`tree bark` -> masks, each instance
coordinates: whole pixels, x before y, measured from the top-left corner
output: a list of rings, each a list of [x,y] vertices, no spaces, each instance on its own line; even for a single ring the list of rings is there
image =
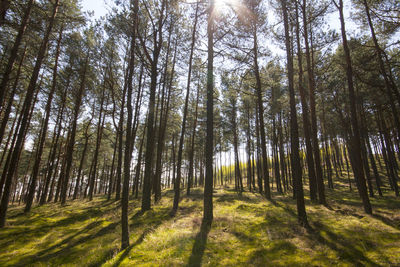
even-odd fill
[[[61,26],[57,43],[56,50],[55,58],[55,62],[53,70],[52,85],[48,97],[45,109],[45,116],[41,130],[39,138],[39,142],[32,171],[31,178],[31,182],[24,212],[29,212],[31,208],[36,188],[36,183],[38,176],[41,161],[43,152],[44,145],[47,135],[48,126],[53,98],[57,85],[58,64],[60,53],[61,43],[63,31],[63,27]]]
[[[204,200],[203,221],[204,225],[210,226],[212,222],[213,218],[213,153],[214,149],[213,138],[213,112],[214,90],[214,76],[213,72],[214,52],[214,33],[215,29],[214,22],[214,18],[215,0],[211,0],[209,5],[207,29],[208,47],[207,74],[207,91],[206,98],[207,96],[206,111],[206,133],[205,156],[205,165],[206,171],[204,185]]]
[[[349,92],[350,104],[350,112],[352,131],[351,138],[352,150],[354,164],[352,164],[354,175],[357,182],[359,194],[362,200],[365,212],[368,214],[372,214],[372,208],[369,199],[367,191],[366,185],[361,154],[361,141],[358,122],[357,116],[356,99],[354,88],[353,79],[353,72],[351,59],[350,52],[347,42],[346,32],[343,11],[343,0],[339,0],[339,5],[334,1],[335,4],[339,11],[340,20],[343,45],[346,63],[346,72],[348,88]]]
[[[296,102],[293,83],[294,83],[293,57],[291,51],[291,38],[289,32],[289,25],[288,12],[287,7],[286,0],[281,0],[285,32],[285,42],[287,61],[287,69],[290,104],[290,133],[292,160],[291,160],[294,184],[294,190],[296,198],[297,206],[298,220],[301,225],[308,228],[308,224],[307,217],[305,207],[302,180],[302,173],[299,154],[299,139],[297,118],[296,107]]]
[[[25,12],[23,17],[15,40],[4,72],[2,80],[0,84],[0,107],[4,106],[3,105],[5,95],[11,72],[12,72],[13,66],[16,59],[19,47],[22,41],[22,38],[25,32],[30,16],[33,7],[34,1],[35,0],[30,0],[27,4]],[[47,42],[44,48],[44,50],[46,50],[47,44]],[[7,118],[3,118],[7,120],[9,119]],[[56,3],[58,4],[58,0]],[[40,70],[40,65],[39,68]]]
[[[1,202],[0,207],[0,228],[5,227],[6,216],[8,205],[10,192],[10,188],[12,181],[13,177],[15,173],[20,154],[23,148],[23,143],[28,126],[28,122],[30,110],[32,103],[32,99],[34,95],[35,89],[41,67],[47,48],[49,38],[54,24],[54,20],[57,13],[59,0],[56,0],[49,23],[39,49],[39,52],[35,64],[28,87],[25,99],[24,108],[21,114],[22,118],[20,130],[15,134],[18,136],[16,142],[12,155],[9,170],[8,168],[4,191]],[[2,89],[0,88],[0,94]],[[0,104],[2,101],[0,99]]]

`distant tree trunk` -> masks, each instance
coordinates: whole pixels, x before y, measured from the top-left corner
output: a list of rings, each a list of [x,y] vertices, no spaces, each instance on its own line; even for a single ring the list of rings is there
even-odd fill
[[[77,198],[79,190],[80,182],[80,180],[84,163],[88,146],[89,139],[88,130],[90,127],[91,122],[90,120],[87,126],[86,125],[85,136],[85,142],[81,157],[78,171],[77,176],[75,188],[73,196],[73,200],[75,200]]]
[[[233,135],[234,157],[235,155],[235,177],[237,177],[238,189],[240,195],[243,191],[243,187],[242,178],[240,167],[239,148],[239,143],[237,129],[237,121],[236,116],[237,112],[236,108],[235,103],[231,103],[233,104],[232,116],[233,134]]]
[[[15,173],[17,165],[22,148],[23,143],[28,126],[28,122],[30,110],[32,103],[33,96],[35,91],[36,85],[41,67],[47,48],[49,38],[54,24],[54,20],[58,9],[59,0],[56,0],[49,23],[42,41],[29,84],[27,90],[25,99],[24,108],[21,114],[22,117],[21,126],[18,133],[16,133],[17,137],[16,143],[12,155],[10,165],[8,169],[5,184],[4,191],[1,202],[0,207],[0,228],[3,228],[5,226],[6,216],[8,205],[10,193],[10,189],[13,177]],[[4,95],[3,90],[0,85],[0,94]],[[2,103],[2,99],[0,99],[0,103]]]
[[[296,102],[293,83],[294,76],[293,63],[293,56],[291,52],[291,38],[289,34],[289,28],[288,13],[286,4],[286,0],[281,0],[285,32],[285,42],[287,59],[289,96],[290,98],[290,132],[292,160],[291,162],[292,166],[293,175],[294,183],[294,190],[296,198],[297,206],[298,220],[301,225],[308,228],[308,224],[307,217],[305,207],[302,180],[302,173],[299,154],[299,139],[297,118],[296,107]]]
[[[257,161],[256,166],[257,164],[257,181],[259,192],[261,195],[263,191],[263,186],[262,173],[263,173],[261,160],[260,157],[260,129],[259,131],[260,127],[258,116],[258,108],[255,113],[256,115],[256,124],[255,122],[256,128],[256,139],[257,147],[256,151],[257,157],[256,156]]]
[[[116,137],[113,154],[111,167],[110,172],[110,176],[109,183],[108,187],[107,200],[110,200],[113,192],[115,183],[115,179],[113,179],[114,175],[115,165],[115,160],[117,156],[118,140],[118,134]]]
[[[55,137],[54,143],[52,144],[47,166],[46,180],[41,199],[39,203],[41,205],[45,204],[47,198],[47,194],[50,183],[52,180],[52,178],[54,166],[58,166],[55,162],[57,153],[57,149],[59,140],[61,134],[62,126],[62,116],[65,108],[66,102],[66,96],[69,83],[69,79],[68,77],[67,85],[62,95],[62,105],[58,112],[57,118],[56,121],[56,127],[54,127],[53,138]],[[52,194],[52,189],[49,195],[49,200],[47,200],[51,202],[50,197]],[[53,188],[53,184],[52,182],[51,189]],[[60,149],[61,151],[61,147],[60,145]]]
[[[389,182],[397,197],[399,196],[399,190],[397,182],[398,178],[398,177],[395,164],[396,160],[394,156],[394,154],[391,149],[390,139],[389,134],[387,130],[386,124],[384,119],[383,116],[378,116],[380,117],[379,121],[381,122],[377,125],[379,125],[380,131],[381,136],[382,148],[385,152],[383,153],[386,154],[385,164],[389,170],[388,174]]]
[[[195,140],[196,131],[198,115],[198,108],[200,92],[199,93],[200,86],[198,85],[197,89],[196,98],[196,102],[194,118],[192,133],[191,138],[191,143],[189,153],[189,171],[188,176],[187,195],[191,194],[190,193],[190,189],[192,185],[193,177],[194,154],[194,150]],[[194,184],[197,185],[197,183]]]
[[[399,144],[400,140],[400,121],[397,108],[395,104],[392,89],[394,92],[398,92],[397,88],[396,83],[391,83],[390,80],[391,80],[385,67],[383,59],[383,55],[384,53],[378,42],[375,31],[374,26],[371,19],[370,13],[370,9],[367,1],[363,0],[363,4],[365,8],[368,22],[372,37],[377,54],[377,58],[379,63],[380,71],[383,76],[386,90],[388,95],[389,102],[392,112],[397,133],[396,143]],[[400,154],[400,150],[398,153]],[[400,147],[397,148],[400,149]],[[399,100],[400,103],[400,99]]]
[[[281,113],[283,112],[279,112],[279,123],[278,127],[279,145],[280,161],[282,173],[282,179],[283,183],[284,191],[288,190],[288,185],[286,171],[285,154],[283,142],[282,123],[282,117]]]
[[[246,113],[247,121],[246,125],[247,145],[247,185],[250,192],[252,191],[252,187],[251,189],[252,183],[252,170],[251,151],[251,134],[250,115],[250,110],[249,106],[246,106]],[[253,184],[253,188],[255,191],[255,188]]]
[[[69,134],[69,138],[66,153],[66,161],[65,172],[60,173],[60,181],[62,181],[61,192],[61,205],[64,205],[66,203],[67,193],[67,188],[69,181],[70,174],[72,165],[75,140],[77,124],[79,113],[82,103],[86,82],[87,71],[89,63],[89,53],[88,53],[85,60],[81,76],[81,80],[80,85],[77,96],[75,98],[73,114],[72,127]]]
[[[346,63],[346,71],[349,94],[350,102],[350,113],[352,130],[351,139],[351,151],[354,164],[352,164],[354,175],[357,182],[359,194],[362,200],[365,212],[368,214],[372,214],[372,208],[369,199],[367,191],[366,185],[361,154],[361,141],[358,122],[357,116],[356,99],[354,88],[353,79],[353,73],[350,52],[347,42],[346,32],[343,11],[343,1],[339,0],[339,5],[334,1],[335,4],[339,11],[341,27],[343,46]]]
[[[375,178],[375,180],[379,196],[383,196],[381,188],[381,184],[382,185],[380,177],[375,160],[373,154],[368,133],[366,133],[366,138],[365,140],[367,148],[368,151],[367,151],[371,164]]]
[[[124,118],[125,100],[127,88],[127,84],[125,81],[122,96],[122,101],[121,105],[120,116],[118,124],[118,159],[117,163],[116,184],[116,190],[115,188],[116,193],[115,200],[119,200],[120,199],[121,187],[122,165],[123,153],[123,132]]]
[[[145,137],[146,127],[147,126],[144,126],[143,133],[141,140],[139,149],[138,153],[138,157],[136,169],[135,180],[133,188],[132,193],[135,193],[135,198],[139,197],[138,196],[138,193],[139,181],[141,170],[142,157],[143,153],[143,146]]]
[[[89,177],[89,200],[90,202],[93,198],[93,194],[95,193],[95,185],[94,187],[97,172],[98,158],[100,148],[101,144],[103,130],[105,118],[103,118],[104,105],[105,95],[105,87],[103,87],[102,90],[102,95],[100,101],[100,107],[98,120],[97,125],[97,129],[96,144],[94,153],[93,158],[93,168],[92,172]],[[106,79],[105,76],[104,79]]]

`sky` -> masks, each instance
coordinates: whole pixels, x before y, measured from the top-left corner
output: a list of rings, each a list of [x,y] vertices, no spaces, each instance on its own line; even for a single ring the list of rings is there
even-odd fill
[[[105,0],[81,0],[81,4],[83,8],[84,11],[89,11],[94,12],[93,19],[96,19],[106,14],[108,10],[107,7],[107,3],[106,5]]]

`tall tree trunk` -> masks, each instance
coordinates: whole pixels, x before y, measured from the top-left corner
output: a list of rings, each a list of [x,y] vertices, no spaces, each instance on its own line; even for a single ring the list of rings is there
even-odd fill
[[[53,27],[56,14],[57,13],[59,0],[56,0],[49,23],[42,41],[33,71],[31,77],[27,90],[25,99],[24,108],[21,114],[22,117],[21,126],[17,135],[18,136],[16,142],[12,155],[11,159],[10,166],[7,172],[7,176],[0,206],[0,228],[5,227],[6,216],[8,205],[10,192],[10,188],[12,181],[12,179],[15,173],[20,154],[23,148],[22,146],[28,126],[28,122],[30,110],[32,103],[32,99],[34,95],[35,89],[41,67],[47,48],[49,38]],[[2,89],[0,87],[0,94]],[[2,101],[0,99],[0,104]]]
[[[353,73],[350,52],[347,42],[346,32],[343,11],[343,1],[339,0],[339,5],[334,1],[335,4],[339,11],[341,27],[343,46],[346,63],[346,71],[349,94],[350,102],[350,113],[352,129],[351,140],[352,147],[351,150],[352,151],[354,164],[352,164],[354,175],[359,186],[358,191],[363,203],[364,209],[367,214],[372,214],[372,208],[369,199],[367,191],[366,185],[361,154],[361,141],[358,122],[357,116],[356,99],[354,88],[353,79]]]
[[[131,148],[131,141],[132,119],[133,116],[132,111],[132,96],[133,90],[132,85],[133,79],[133,75],[135,68],[136,37],[137,32],[138,14],[139,6],[138,0],[133,0],[133,9],[132,18],[133,24],[130,48],[130,53],[128,66],[127,89],[127,111],[128,115],[127,120],[126,136],[125,145],[125,155],[124,159],[123,180],[122,194],[121,207],[121,224],[122,228],[121,245],[121,249],[126,249],[129,245],[129,234],[128,215],[129,195],[129,191],[130,169],[132,153]]]
[[[21,57],[18,68],[14,83],[12,88],[7,106],[4,111],[3,116],[0,127],[0,144],[2,143],[4,134],[8,123],[9,116],[11,112],[13,104],[13,99],[18,87],[20,77],[22,69],[22,67],[25,57],[27,49],[26,45],[25,47]],[[17,118],[17,116],[14,117]],[[3,150],[6,151],[6,149]]]
[[[258,49],[256,27],[253,31],[253,43],[254,65],[254,72],[256,80],[257,107],[258,117],[259,130],[261,143],[262,161],[263,168],[262,169],[262,173],[264,184],[264,192],[267,199],[270,200],[271,198],[269,178],[268,155],[267,156],[266,141],[264,122],[264,112],[262,96],[262,88],[261,79],[259,71],[258,58]]]
[[[88,123],[87,127],[86,125],[85,136],[85,142],[81,157],[77,175],[77,178],[74,192],[73,196],[73,200],[75,200],[77,198],[79,190],[80,182],[80,180],[84,163],[85,161],[86,153],[88,146],[89,140],[88,129],[90,128],[91,120]]]
[[[45,204],[47,198],[47,194],[50,183],[50,181],[52,181],[52,178],[54,166],[57,166],[58,162],[58,159],[57,161],[57,165],[55,161],[57,154],[57,150],[59,139],[61,134],[62,126],[62,118],[64,111],[66,103],[66,96],[69,83],[69,79],[68,77],[67,85],[62,95],[62,105],[60,109],[59,109],[56,121],[56,126],[54,127],[53,138],[55,137],[54,143],[52,144],[51,149],[48,160],[46,178],[45,186],[42,195],[41,199],[39,203],[41,205]],[[52,190],[49,194],[49,199],[52,194]],[[52,188],[53,184],[52,182],[51,188]],[[60,149],[61,151],[61,147],[60,145]]]
[[[378,42],[375,31],[374,26],[370,14],[370,9],[367,1],[363,0],[363,4],[365,8],[367,16],[369,26],[377,55],[378,60],[381,73],[383,75],[385,86],[388,96],[389,102],[394,120],[395,125],[397,132],[397,145],[400,141],[400,125],[399,112],[397,111],[392,90],[397,93],[396,83],[391,83],[390,78],[384,64],[383,57],[384,53]],[[399,153],[400,156],[400,150]]]
[[[306,50],[306,57],[308,77],[309,93],[310,100],[311,126],[311,132],[312,144],[316,174],[316,180],[317,184],[318,196],[319,203],[323,205],[327,205],[326,200],[322,169],[320,154],[320,150],[318,138],[317,118],[316,114],[315,93],[315,86],[313,66],[312,55],[313,51],[310,49],[308,31],[308,25],[307,14],[306,10],[307,4],[306,0],[303,0],[302,10],[303,20],[304,41]]]
[[[27,4],[25,12],[23,17],[21,21],[21,25],[20,26],[9,57],[0,85],[0,107],[2,107],[4,100],[7,87],[13,67],[15,60],[16,60],[19,47],[22,41],[22,38],[26,29],[33,6],[35,0],[30,0]],[[47,43],[46,42],[44,49],[45,51],[47,47]],[[58,6],[58,0],[55,5]],[[43,46],[43,41],[42,43],[41,49]],[[3,118],[7,120],[9,118]],[[40,62],[41,65],[42,58]],[[40,71],[40,65],[39,68]],[[52,23],[51,26],[52,28]]]
[[[299,89],[302,109],[303,125],[304,135],[306,147],[306,157],[308,169],[310,196],[311,201],[317,202],[317,189],[315,169],[313,153],[313,148],[311,142],[310,124],[309,115],[309,111],[307,99],[307,93],[304,87],[303,70],[302,56],[302,52],[300,36],[300,28],[298,7],[297,0],[296,2],[296,35],[297,47],[298,69]],[[308,27],[304,24],[304,28]]]
[[[299,154],[299,139],[297,118],[296,107],[296,102],[293,83],[294,76],[293,63],[293,57],[291,51],[291,38],[289,32],[289,26],[288,13],[287,9],[286,0],[281,0],[283,14],[285,33],[285,43],[287,59],[288,77],[288,82],[290,102],[290,133],[292,159],[291,161],[293,174],[294,184],[294,190],[296,198],[297,206],[298,220],[301,225],[308,228],[308,224],[307,217],[305,207],[302,180],[302,173]]]
[[[153,32],[154,45],[152,53],[152,58],[146,53],[148,59],[150,63],[151,69],[150,73],[151,73],[150,89],[148,109],[147,128],[148,129],[147,134],[146,146],[145,161],[145,168],[143,182],[143,189],[141,211],[144,212],[151,208],[151,186],[153,171],[153,161],[154,149],[155,133],[154,129],[155,115],[155,100],[157,83],[158,71],[158,62],[161,48],[163,40],[162,35],[162,30],[164,23],[164,16],[160,15],[157,25],[158,29],[156,30],[154,24],[154,34]],[[166,2],[167,1],[163,0],[162,3],[160,14],[163,14],[166,8]],[[141,38],[140,40],[143,48],[147,51],[146,46]]]
[[[204,199],[203,222],[206,225],[211,225],[213,218],[213,154],[214,150],[213,135],[213,114],[214,76],[213,72],[214,52],[214,30],[215,32],[214,18],[215,0],[211,0],[209,5],[207,30],[208,46],[207,75],[207,85],[206,87],[207,91],[206,98],[207,96],[206,113],[206,133],[205,156],[205,165],[206,171],[204,185]]]
[[[195,19],[192,31],[192,36],[190,52],[189,61],[189,67],[187,81],[186,90],[186,94],[182,120],[181,133],[180,137],[178,150],[177,167],[177,174],[174,185],[174,199],[172,213],[176,213],[179,204],[180,194],[180,186],[182,162],[183,147],[184,141],[184,137],[186,130],[186,123],[188,110],[188,106],[190,91],[191,80],[192,70],[192,65],[194,49],[195,44],[196,40],[196,35],[198,16],[199,3],[197,3],[196,8]]]
[[[168,100],[164,101],[165,93],[165,87],[167,87],[168,65],[169,56],[170,50],[170,44],[172,28],[173,23],[171,23],[169,31],[166,60],[165,69],[163,80],[162,96],[160,112],[159,129],[157,147],[157,152],[155,173],[154,182],[154,189],[155,197],[154,201],[157,202],[161,199],[161,184],[162,164],[162,157],[164,149],[165,143],[165,136],[167,125],[169,110],[170,99],[171,97],[172,83],[169,82],[173,80],[176,58],[176,54],[177,46],[175,45],[173,61],[172,72],[170,78],[168,81],[168,86],[167,99]]]
[[[90,202],[93,198],[93,194],[95,193],[95,185],[94,187],[97,172],[98,158],[100,148],[101,144],[104,122],[103,113],[104,109],[105,91],[105,87],[102,88],[102,93],[100,101],[100,107],[98,121],[97,125],[97,129],[96,144],[93,159],[93,168],[92,172],[89,176],[89,200]],[[104,77],[105,81],[106,77]]]
[[[196,98],[196,102],[194,118],[191,139],[191,143],[189,151],[189,171],[188,176],[187,195],[191,194],[190,193],[190,189],[193,183],[193,176],[194,168],[193,170],[194,160],[194,150],[196,131],[198,115],[198,108],[200,92],[200,85],[198,85],[197,89]],[[195,183],[195,186],[197,186],[197,183]]]
[[[75,99],[73,115],[72,127],[70,131],[67,148],[66,153],[66,161],[65,172],[60,173],[60,181],[62,181],[61,192],[61,203],[63,206],[66,202],[67,194],[67,189],[72,165],[75,140],[77,124],[79,113],[82,104],[82,100],[84,93],[86,82],[87,71],[89,63],[89,53],[88,53],[85,60],[83,67],[81,78],[80,86],[77,95]]]
[[[41,161],[43,152],[44,144],[47,136],[48,124],[50,116],[51,107],[53,98],[57,85],[58,62],[60,53],[61,43],[63,31],[63,26],[61,26],[57,43],[56,50],[55,59],[55,63],[53,69],[52,85],[49,93],[45,109],[45,116],[41,130],[40,134],[38,147],[36,152],[36,156],[32,171],[31,178],[31,182],[24,212],[29,212],[31,208],[35,192],[36,186],[36,182],[38,175]]]

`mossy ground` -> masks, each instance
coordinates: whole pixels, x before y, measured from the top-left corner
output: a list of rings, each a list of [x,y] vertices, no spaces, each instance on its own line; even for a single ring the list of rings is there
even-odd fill
[[[130,200],[130,245],[125,251],[120,251],[120,202],[108,201],[103,197],[97,197],[91,202],[79,200],[68,202],[68,206],[62,207],[57,203],[33,208],[29,214],[22,214],[23,207],[10,207],[6,228],[0,230],[0,266],[175,266],[187,265],[192,266],[327,266],[400,266],[400,199],[394,197],[392,192],[385,192],[386,197],[376,197],[371,199],[375,215],[367,215],[363,212],[357,192],[351,192],[342,184],[336,184],[335,191],[327,190],[329,208],[306,201],[308,217],[312,230],[307,231],[297,224],[295,201],[288,195],[273,194],[273,202],[267,201],[257,193],[245,192],[240,196],[230,188],[216,188],[214,195],[214,218],[211,229],[201,228],[202,208],[202,189],[194,189],[191,197],[183,196],[178,212],[175,217],[170,217],[173,191],[164,191],[162,200],[149,211],[144,214],[139,214],[140,206],[139,200]]]

